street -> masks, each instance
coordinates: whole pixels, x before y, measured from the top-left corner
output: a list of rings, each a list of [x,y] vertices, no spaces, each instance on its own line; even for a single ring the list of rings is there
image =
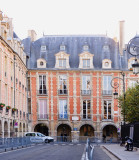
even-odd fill
[[[81,160],[82,155],[84,151],[85,144],[44,144],[42,145],[38,145],[26,148],[16,150],[2,153],[0,153],[0,160]]]

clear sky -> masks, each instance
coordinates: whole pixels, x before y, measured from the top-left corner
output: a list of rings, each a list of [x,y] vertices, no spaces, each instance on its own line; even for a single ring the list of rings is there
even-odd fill
[[[138,33],[139,35],[139,0],[0,0],[0,8],[8,17],[13,18],[14,31],[16,32],[20,39],[27,38],[27,31],[30,29],[34,29],[37,34],[37,38],[40,38],[43,34],[48,35],[56,35],[71,34],[69,35],[76,34],[107,34],[110,38],[116,36],[119,38],[118,34],[119,32],[119,20],[125,20],[125,41],[126,43]]]

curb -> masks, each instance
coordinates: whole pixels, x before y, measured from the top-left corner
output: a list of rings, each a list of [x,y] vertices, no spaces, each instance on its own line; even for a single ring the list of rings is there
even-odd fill
[[[124,160],[118,156],[111,151],[107,148],[105,146],[101,146],[104,148],[111,154],[117,158],[119,160]]]

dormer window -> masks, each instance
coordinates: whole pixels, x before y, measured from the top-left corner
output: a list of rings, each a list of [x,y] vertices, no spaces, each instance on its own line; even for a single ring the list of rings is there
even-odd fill
[[[37,60],[37,68],[46,68],[46,60],[42,58],[41,58]]]
[[[90,59],[83,59],[83,68],[90,68]]]
[[[41,46],[41,52],[46,52],[46,46],[44,45],[45,46]]]
[[[83,47],[83,51],[88,51],[89,50],[89,46],[88,45],[84,45]]]
[[[110,50],[110,49],[108,45],[104,45],[103,48],[104,53],[105,52],[109,52]]]
[[[111,68],[111,62],[112,64],[111,60],[107,59],[104,59],[102,62],[102,68],[109,69]]]
[[[42,60],[40,63],[40,66],[43,66],[44,64]]]
[[[65,45],[60,45],[60,51],[65,51],[66,47]]]
[[[82,69],[89,68],[94,68],[93,63],[93,56],[95,56],[87,51],[85,51],[79,55],[80,60],[79,64],[79,68],[84,68]]]
[[[58,52],[60,53],[55,54],[56,58],[56,61],[55,68],[62,68],[60,69],[65,68],[70,68],[69,63],[69,54],[68,54],[63,51]]]
[[[135,58],[130,58],[128,62],[128,68],[129,70],[133,70],[132,65],[133,64],[135,63]]]
[[[59,67],[63,67],[66,68],[66,59],[59,59]]]

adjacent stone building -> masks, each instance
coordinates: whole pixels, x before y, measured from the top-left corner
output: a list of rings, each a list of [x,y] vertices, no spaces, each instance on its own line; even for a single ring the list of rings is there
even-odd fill
[[[26,80],[27,74],[26,59],[26,55],[23,50],[24,50],[24,48],[21,42],[21,41],[13,31],[12,20],[13,19],[9,18],[5,15],[3,16],[2,12],[0,10],[0,137],[4,137],[23,136],[25,131],[26,132],[28,127],[27,114],[28,113],[27,108],[27,85]]]

